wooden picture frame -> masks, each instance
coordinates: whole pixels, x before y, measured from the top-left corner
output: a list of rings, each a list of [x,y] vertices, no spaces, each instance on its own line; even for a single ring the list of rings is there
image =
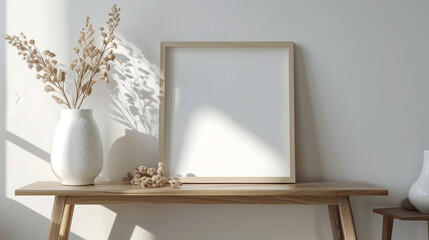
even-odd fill
[[[179,177],[183,183],[295,183],[294,80],[294,55],[293,42],[161,42],[159,140],[159,162],[165,162],[166,176]],[[238,119],[233,119],[223,109],[233,105],[230,115],[236,115]],[[187,102],[202,104],[207,102],[207,106],[196,108],[193,103],[186,107]],[[208,82],[215,78],[214,74],[219,74],[219,80]],[[254,105],[260,106],[257,111],[252,112]],[[226,104],[222,102],[224,98],[231,101]],[[194,170],[187,173],[186,166]],[[268,135],[260,129],[267,128]],[[179,119],[179,123],[175,123],[173,118]],[[227,164],[219,165],[223,160]],[[273,118],[264,119],[266,115]],[[201,160],[205,164],[199,166]],[[188,111],[194,114],[186,115]],[[207,157],[200,157],[206,153]],[[200,118],[195,116],[205,116]]]

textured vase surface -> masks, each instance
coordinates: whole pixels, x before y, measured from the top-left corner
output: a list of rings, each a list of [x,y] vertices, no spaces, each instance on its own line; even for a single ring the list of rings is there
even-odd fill
[[[429,150],[424,150],[424,156],[423,167],[420,175],[416,182],[413,184],[409,192],[409,199],[410,201],[420,212],[425,213],[429,213]]]
[[[51,155],[51,167],[54,173],[60,180],[63,185],[89,185],[94,184],[94,181],[101,171],[103,166],[103,152],[101,139],[99,130],[92,113],[92,109],[62,109],[61,116],[54,132]]]

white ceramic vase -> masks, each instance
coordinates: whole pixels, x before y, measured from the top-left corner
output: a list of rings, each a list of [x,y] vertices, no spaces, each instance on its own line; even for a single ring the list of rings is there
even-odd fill
[[[424,150],[424,158],[423,167],[420,175],[416,182],[413,184],[409,192],[409,199],[410,201],[420,212],[425,213],[429,213],[429,150]]]
[[[103,165],[103,152],[101,139],[99,130],[92,113],[92,109],[62,109],[61,116],[54,133],[51,155],[51,167],[56,176],[58,177],[63,185],[90,185],[94,184],[94,179],[98,176],[102,169]]]

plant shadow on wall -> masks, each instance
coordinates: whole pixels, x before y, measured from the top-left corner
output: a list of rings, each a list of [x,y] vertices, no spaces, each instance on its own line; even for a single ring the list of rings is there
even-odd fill
[[[126,127],[125,134],[114,142],[110,149],[105,167],[104,174],[109,180],[120,180],[124,174],[140,165],[151,166],[155,167],[157,163],[157,147],[159,104],[159,69],[155,64],[151,64],[141,51],[119,35],[117,39],[118,48],[115,54],[116,58],[111,65],[111,83],[106,87],[109,94],[111,103],[110,110],[111,118],[118,123]]]

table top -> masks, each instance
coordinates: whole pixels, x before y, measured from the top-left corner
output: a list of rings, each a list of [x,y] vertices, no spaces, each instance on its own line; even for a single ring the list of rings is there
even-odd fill
[[[388,195],[387,190],[366,182],[316,182],[289,184],[184,184],[180,189],[175,189],[168,187],[161,188],[143,189],[137,186],[133,186],[127,183],[119,182],[96,182],[95,185],[85,186],[66,186],[62,185],[58,182],[36,182],[18,189],[15,191],[15,195],[44,195],[67,196],[349,196],[380,195]]]
[[[403,220],[428,220],[429,222],[429,214],[425,214],[418,211],[413,211],[405,210],[399,207],[397,208],[383,208],[373,209],[373,212],[376,213],[388,216],[396,219]]]

